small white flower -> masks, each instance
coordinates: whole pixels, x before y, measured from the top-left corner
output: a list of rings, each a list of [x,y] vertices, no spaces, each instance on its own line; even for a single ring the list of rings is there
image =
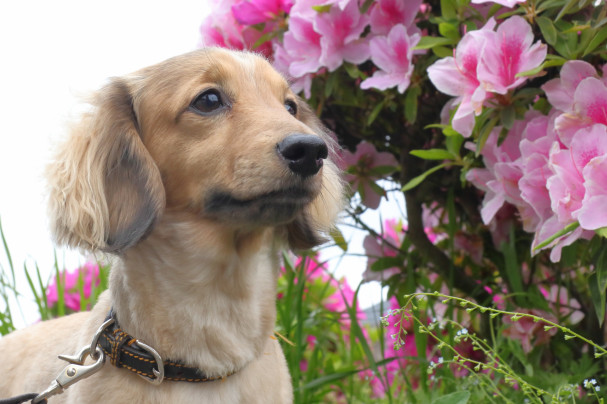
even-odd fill
[[[594,378],[590,380],[590,382],[591,384],[596,386],[597,383],[596,378],[595,380]]]
[[[438,359],[438,363],[441,364],[444,362],[444,358],[443,357],[439,357]]]
[[[600,391],[600,386],[596,385],[598,386],[595,386],[595,391],[598,391],[596,392]]]

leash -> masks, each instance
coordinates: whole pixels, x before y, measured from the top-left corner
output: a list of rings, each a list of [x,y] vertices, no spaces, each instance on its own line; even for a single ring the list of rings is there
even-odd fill
[[[50,384],[48,388],[39,394],[34,393],[22,395],[7,399],[0,399],[0,404],[21,404],[29,401],[33,404],[46,404],[49,397],[60,394],[70,386],[98,372],[103,366],[107,357],[111,365],[131,371],[154,385],[158,385],[164,381],[209,382],[224,379],[234,373],[219,377],[207,377],[204,372],[197,368],[188,366],[178,361],[165,361],[154,348],[124,332],[119,326],[114,311],[110,310],[109,314],[94,335],[90,345],[83,347],[75,356],[59,355],[58,358],[69,363]],[[84,364],[87,358],[91,358],[94,362],[90,364]]]

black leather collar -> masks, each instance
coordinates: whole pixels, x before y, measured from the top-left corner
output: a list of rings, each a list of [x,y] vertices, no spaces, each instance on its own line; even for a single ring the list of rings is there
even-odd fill
[[[115,319],[113,323],[108,326],[101,334],[99,340],[99,345],[112,365],[119,368],[123,368],[135,373],[154,384],[158,384],[164,380],[173,381],[198,382],[209,382],[223,379],[228,376],[222,377],[209,377],[200,369],[187,366],[178,361],[166,360],[161,359],[157,352],[153,349],[122,330],[117,321],[113,309],[105,320]]]

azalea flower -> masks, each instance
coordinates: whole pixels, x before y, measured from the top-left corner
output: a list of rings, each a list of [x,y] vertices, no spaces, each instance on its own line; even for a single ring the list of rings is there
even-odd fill
[[[357,145],[356,151],[352,153],[345,151],[343,155],[343,160],[344,164],[347,168],[347,173],[344,178],[351,184],[353,190],[357,190],[361,197],[361,202],[366,206],[372,209],[377,209],[382,196],[385,196],[385,192],[375,185],[375,181],[387,176],[387,172],[396,170],[398,163],[392,154],[385,152],[378,152],[372,144],[363,141]]]
[[[400,24],[392,28],[387,36],[379,36],[373,37],[370,41],[370,46],[371,58],[374,64],[380,68],[372,77],[368,78],[361,83],[361,89],[367,89],[373,87],[382,90],[392,87],[398,86],[398,91],[403,94],[410,84],[410,78],[413,71],[413,65],[411,61],[413,54],[413,47],[420,41],[420,37],[417,33],[410,37],[404,25]]]
[[[313,21],[314,30],[321,35],[321,52],[320,61],[322,65],[327,67],[330,71],[334,71],[342,64],[344,60],[355,64],[359,64],[370,58],[369,43],[360,37],[368,23],[368,16],[365,14],[361,14],[356,1],[349,1],[343,10],[338,7],[333,7],[327,12],[317,13]]]
[[[582,201],[582,205],[578,212],[578,220],[582,228],[590,230],[596,230],[607,226],[607,155],[603,155],[594,158],[584,167],[583,171],[585,194]]]
[[[501,333],[509,339],[519,340],[525,353],[530,353],[534,347],[547,344],[552,336],[556,334],[557,330],[555,327],[545,331],[543,323],[535,321],[531,318],[523,316],[514,321],[508,317],[504,317],[504,322],[507,326]],[[521,309],[520,312],[537,316],[555,322],[559,322],[552,314],[535,309]]]
[[[550,155],[550,166],[554,174],[548,179],[547,184],[551,199],[553,210],[561,223],[568,224],[576,221],[585,195],[584,178],[584,169],[587,174],[592,173],[594,165],[586,169],[587,164],[596,157],[604,157],[607,153],[607,128],[602,125],[595,125],[591,127],[579,130],[572,139],[570,149],[562,149],[554,145]]]
[[[380,0],[373,3],[370,13],[370,21],[371,33],[379,35],[387,35],[395,25],[403,25],[409,29],[417,30],[413,23],[422,3],[422,0]]]
[[[556,119],[555,125],[561,141],[568,147],[573,137],[580,129],[588,127],[595,124],[600,124],[607,125],[607,87],[603,81],[595,77],[587,77],[580,81],[575,90],[573,97],[573,112],[562,114]]]
[[[469,137],[474,126],[474,115],[480,114],[484,102],[489,96],[478,79],[477,72],[480,56],[484,46],[486,33],[491,31],[495,27],[495,22],[492,18],[481,30],[471,31],[464,36],[457,46],[454,52],[454,57],[447,57],[439,60],[427,69],[429,78],[437,89],[446,94],[457,97],[452,104],[460,104],[452,120],[452,127],[464,136]]]
[[[312,22],[307,18],[302,17],[297,14],[292,14],[289,21],[289,29],[284,35],[283,40],[284,48],[291,58],[291,62],[288,68],[288,72],[291,76],[296,78],[301,77],[308,73],[313,73],[318,71],[322,65],[320,62],[321,54],[321,35],[315,31]]]
[[[274,29],[273,24],[267,24],[262,31],[252,27],[241,25],[235,18],[232,7],[236,5],[238,0],[221,0],[213,4],[215,5],[212,11],[205,19],[200,26],[200,39],[197,47],[218,46],[238,50],[253,49],[269,58],[272,54],[272,45],[270,41],[266,41],[253,48],[262,36]]]
[[[575,91],[582,80],[589,77],[598,77],[595,68],[589,63],[579,60],[572,60],[566,62],[562,67],[560,73],[560,77],[550,80],[541,87],[545,93],[550,104],[555,108],[563,112],[572,112],[573,108]]]
[[[240,24],[249,25],[253,25],[263,23],[274,20],[282,13],[288,13],[293,4],[294,0],[242,0],[230,7],[235,18]]]
[[[534,38],[531,26],[521,17],[516,15],[509,18],[499,25],[496,32],[492,31],[485,33],[486,43],[485,41],[481,59],[478,68],[478,80],[483,83],[484,88],[488,91],[500,94],[506,94],[509,90],[519,86],[526,81],[526,77],[516,77],[517,74],[540,66],[547,54],[547,46],[540,42],[532,43]]]

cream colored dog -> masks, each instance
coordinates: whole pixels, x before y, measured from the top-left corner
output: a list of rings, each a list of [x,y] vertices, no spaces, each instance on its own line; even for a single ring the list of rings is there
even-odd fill
[[[201,383],[165,380],[155,386],[129,369],[116,367],[107,359],[101,370],[49,399],[49,403],[292,403],[291,381],[281,348],[273,336],[279,252],[283,247],[308,248],[320,242],[342,206],[342,185],[333,158],[332,142],[308,107],[291,92],[286,81],[262,58],[253,54],[209,48],[179,56],[121,78],[114,78],[93,97],[93,108],[77,125],[49,168],[51,226],[58,243],[87,250],[108,252],[115,256],[110,278],[110,288],[91,311],[37,324],[0,339],[0,398],[43,391],[67,363],[57,358],[58,354],[75,354],[88,345],[112,308],[121,329],[154,349],[162,358],[198,368],[205,378],[220,379]]]

